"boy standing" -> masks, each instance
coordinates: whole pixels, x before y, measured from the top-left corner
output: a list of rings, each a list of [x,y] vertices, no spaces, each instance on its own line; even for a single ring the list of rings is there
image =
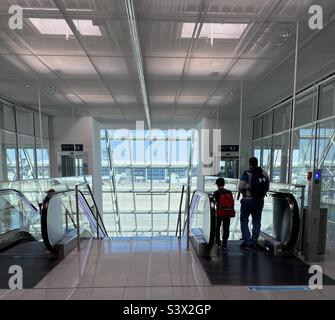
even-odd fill
[[[221,225],[223,225],[222,247],[224,250],[227,249],[227,242],[229,237],[230,227],[230,218],[235,217],[234,202],[232,192],[224,188],[225,184],[225,180],[222,178],[217,178],[216,183],[218,190],[214,192],[213,196],[216,202],[216,241],[217,245],[221,246],[220,233]]]

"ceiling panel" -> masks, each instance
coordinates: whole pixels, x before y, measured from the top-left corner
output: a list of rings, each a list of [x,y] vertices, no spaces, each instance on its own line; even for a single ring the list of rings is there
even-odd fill
[[[146,73],[149,79],[156,78],[167,78],[180,79],[185,60],[185,58],[145,58]]]
[[[71,79],[81,77],[81,76],[90,79],[98,79],[98,76],[94,68],[87,57],[61,56],[41,56],[44,62],[63,79]]]
[[[335,57],[335,23],[332,23],[319,33],[308,28],[306,17],[310,4],[322,4],[328,18],[335,10],[335,2],[331,0],[206,0],[204,10],[200,13],[202,0],[135,0],[135,5],[144,64],[143,69],[151,113],[154,119],[169,119],[175,115],[175,119],[184,121],[205,116],[214,117],[211,113],[220,107],[220,112],[238,116],[240,82],[244,83],[246,113],[251,113],[283,98],[293,90],[293,56],[295,44],[296,18],[300,19],[299,43],[309,42],[299,51],[298,87],[335,69]],[[0,92],[25,105],[36,106],[37,79],[40,80],[44,108],[53,113],[69,111],[75,105],[77,114],[104,115],[104,119],[115,118],[122,119],[125,113],[129,119],[144,118],[144,112],[133,49],[123,0],[63,0],[67,10],[66,15],[73,19],[91,20],[95,27],[99,28],[101,35],[80,35],[81,44],[73,35],[44,35],[30,22],[29,17],[63,19],[51,0],[1,0],[0,5]],[[184,23],[196,23],[199,18],[202,23],[241,23],[249,25],[240,39],[219,39],[201,38],[194,41],[187,57],[192,39],[182,37]],[[12,4],[18,4],[31,9],[25,10],[24,30],[12,31],[8,29],[8,7]],[[181,73],[187,60],[185,74]],[[118,105],[113,106],[114,98]],[[45,10],[35,10],[40,7]]]
[[[211,59],[205,58],[201,59],[191,58],[186,74],[188,77],[197,78],[205,78],[213,80],[221,79],[224,75],[228,66],[232,59]]]

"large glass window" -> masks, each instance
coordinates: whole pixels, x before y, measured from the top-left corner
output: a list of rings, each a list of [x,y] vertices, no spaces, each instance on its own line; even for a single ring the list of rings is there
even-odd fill
[[[3,130],[0,130],[0,141],[1,145],[0,152],[0,181],[12,181],[18,179],[17,174],[17,167],[16,146],[17,142],[16,141],[16,135],[13,133],[7,132]]]
[[[38,179],[43,178],[49,178],[50,176],[50,155],[49,144],[49,140],[42,139],[42,147],[41,144],[41,140],[40,138],[36,138],[36,157],[37,171],[37,175]]]
[[[290,133],[285,133],[280,135],[273,136],[273,141],[272,152],[273,156],[272,163],[272,181],[275,182],[288,183],[289,157]]]
[[[311,123],[314,119],[314,110],[315,96],[313,92],[299,98],[296,102],[295,115],[295,127],[298,127],[307,124]]]
[[[253,156],[260,160],[261,158],[261,140],[258,140],[253,142]]]
[[[0,128],[6,129],[6,130],[14,132],[16,131],[15,119],[15,115],[14,108],[10,106],[2,105],[0,103]]]
[[[274,110],[274,122],[273,131],[274,133],[278,133],[282,132],[291,128],[291,111],[292,103],[291,101],[279,107]]]
[[[315,128],[311,126],[307,127],[298,129],[294,131],[293,148],[292,171],[292,183],[297,184],[305,184],[306,182],[307,172],[313,168],[314,156]]]
[[[34,135],[34,127],[33,112],[26,110],[18,108],[16,108],[16,109],[17,129],[19,133],[32,136]]]
[[[264,137],[268,136],[272,134],[272,111],[269,111],[263,115],[262,126],[263,130],[262,131],[262,136]]]
[[[41,116],[42,124],[42,137],[48,139],[49,137],[49,119],[47,116],[43,115]],[[34,113],[35,132],[35,133],[37,137],[41,137],[40,132],[40,118],[38,113]]]
[[[271,162],[271,137],[269,138],[263,138],[262,141],[262,153],[261,164],[264,170],[269,174],[270,174]]]
[[[328,214],[330,220],[335,221],[335,155],[335,119],[334,119],[319,124],[318,129],[317,159],[317,167],[323,169],[322,194],[322,203],[328,207]]]
[[[262,118],[261,116],[256,118],[255,118],[253,122],[253,138],[256,139],[261,138],[262,134]]]
[[[190,167],[191,139],[193,137],[192,130],[187,131],[183,130],[160,130],[146,131],[141,133],[127,130],[120,131],[108,130],[109,145],[106,139],[104,131],[101,135],[103,191],[103,200],[104,216],[113,216],[114,218],[107,219],[106,227],[111,234],[118,235],[120,229],[122,236],[143,235],[174,235],[176,228],[176,219],[180,204],[182,187],[187,185],[190,176],[192,188],[196,189],[196,168]],[[115,191],[110,176],[110,172],[115,172]],[[193,150],[198,151],[196,139],[193,143]],[[122,225],[132,220],[132,227]],[[185,194],[183,198],[182,210],[185,210]],[[119,209],[117,214],[115,202],[116,197]],[[108,148],[110,148],[111,162],[108,156]],[[193,158],[193,164],[197,164],[197,159]],[[132,218],[128,218],[131,214]]]
[[[11,180],[21,180],[40,178],[50,178],[50,160],[49,137],[49,124],[48,117],[44,115],[41,116],[42,120],[42,138],[40,134],[40,118],[38,113],[22,108],[4,104],[0,104],[0,133],[0,141],[1,145],[0,156],[0,181]],[[41,144],[41,137],[42,139],[42,147]]]
[[[319,110],[318,115],[318,119],[324,119],[335,115],[335,82],[331,82],[331,83],[325,85],[321,87],[320,98]]]
[[[36,179],[35,166],[35,144],[34,137],[19,135],[18,138],[18,144],[19,166],[20,180],[25,180]]]

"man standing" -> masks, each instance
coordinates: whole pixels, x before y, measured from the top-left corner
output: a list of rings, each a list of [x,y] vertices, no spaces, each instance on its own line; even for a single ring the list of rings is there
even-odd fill
[[[240,218],[242,237],[243,242],[240,247],[243,248],[257,248],[257,241],[260,235],[262,211],[264,206],[264,198],[269,190],[269,178],[267,173],[258,166],[258,159],[252,156],[249,160],[249,169],[245,171],[240,179],[238,191],[244,196],[241,200]],[[252,236],[248,227],[250,214],[252,217]]]

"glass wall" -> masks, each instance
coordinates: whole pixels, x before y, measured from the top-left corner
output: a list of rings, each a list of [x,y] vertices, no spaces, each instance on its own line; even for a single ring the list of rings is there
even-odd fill
[[[292,107],[293,103],[291,99],[254,118],[253,154],[259,158],[261,165],[266,170],[271,172],[271,181],[307,185],[307,172],[312,169],[323,169],[322,195],[321,206],[328,208],[328,248],[333,241],[329,236],[335,222],[335,77],[333,76],[319,82],[299,94],[296,100],[295,111]],[[271,112],[273,112],[273,121],[268,119],[272,119]],[[271,159],[271,164],[269,169],[269,159]],[[272,152],[269,157],[269,148]],[[292,120],[294,111],[294,122]]]
[[[147,236],[166,235],[175,235],[179,208],[180,204],[182,187],[187,185],[189,178],[195,190],[197,184],[196,163],[198,158],[194,157],[190,166],[190,152],[196,153],[197,148],[192,146],[193,130],[185,131],[172,130],[154,131],[146,131],[142,133],[125,130],[101,130],[102,165],[103,191],[103,205],[106,227],[112,235],[132,236],[139,235]],[[185,194],[182,206],[182,213],[185,209]],[[113,198],[117,198],[117,205],[113,205]],[[111,175],[115,177],[114,181],[110,179]]]
[[[50,178],[50,159],[49,155],[50,151],[49,134],[49,118],[42,114],[42,124],[40,122],[39,114],[30,110],[5,104],[0,101],[0,168],[0,181],[26,180],[40,178]]]

